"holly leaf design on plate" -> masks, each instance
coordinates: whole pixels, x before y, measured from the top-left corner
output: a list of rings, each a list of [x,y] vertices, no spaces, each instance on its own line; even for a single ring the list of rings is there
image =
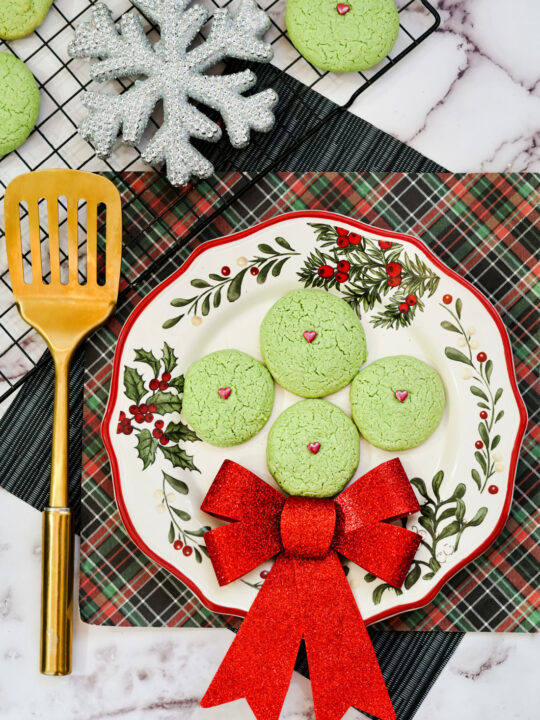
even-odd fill
[[[168,474],[163,471],[163,475],[164,479],[173,489],[181,494],[188,495],[189,489],[186,483]]]
[[[159,448],[166,459],[170,461],[173,467],[178,467],[183,469],[187,469],[199,472],[201,471],[194,465],[193,457],[189,455],[182,449],[176,445],[170,447],[159,445]]]
[[[151,367],[153,374],[153,378],[158,378],[160,371],[160,362],[151,351],[146,350],[141,348],[135,350],[135,361],[145,363]]]
[[[179,375],[178,377],[174,378],[172,378],[169,382],[169,386],[174,388],[178,393],[183,393],[184,387],[184,375]]]
[[[180,412],[182,408],[182,403],[179,397],[175,394],[171,392],[158,391],[148,398],[146,402],[147,406],[153,404],[157,407],[155,413],[161,415],[174,412]]]
[[[186,441],[194,442],[200,439],[193,430],[181,421],[177,423],[171,421],[167,426],[165,433],[173,442]]]
[[[154,463],[156,455],[156,451],[158,444],[158,440],[154,438],[149,430],[145,428],[146,429],[141,430],[138,436],[137,447],[138,456],[143,462],[143,469],[146,469],[150,465]]]
[[[176,367],[177,363],[177,359],[172,348],[165,342],[163,347],[162,354],[162,358],[164,366],[165,372],[170,373]]]
[[[146,392],[143,379],[139,372],[135,369],[126,365],[124,373],[124,379],[125,395],[136,403],[139,403],[144,396]]]

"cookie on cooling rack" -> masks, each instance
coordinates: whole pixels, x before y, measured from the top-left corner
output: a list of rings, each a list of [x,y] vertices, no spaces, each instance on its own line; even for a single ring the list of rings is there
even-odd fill
[[[0,5],[0,38],[10,40],[25,37],[35,30],[44,20],[52,4],[53,0],[1,0]]]
[[[34,127],[38,117],[40,105],[40,93],[36,82],[32,74],[23,62],[10,53],[0,52],[0,158],[23,144]]]
[[[291,41],[304,58],[317,67],[323,70],[342,73],[364,70],[374,66],[387,56],[397,39],[399,28],[399,16],[394,0],[349,0],[349,2],[336,2],[336,0],[288,0],[286,10],[286,27]]]

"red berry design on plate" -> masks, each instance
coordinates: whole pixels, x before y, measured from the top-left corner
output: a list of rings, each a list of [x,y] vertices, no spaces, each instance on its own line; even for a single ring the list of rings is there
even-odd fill
[[[395,277],[401,275],[402,267],[399,263],[395,262],[391,262],[387,264],[386,269],[387,274],[391,277]]]
[[[397,275],[399,276],[392,277],[388,277],[387,284],[391,287],[396,287],[400,285],[402,280],[401,275]]]
[[[169,443],[169,437],[166,435],[162,435],[162,436],[159,440],[160,444],[165,446],[166,445]]]
[[[482,441],[481,440],[477,440],[475,443],[475,448],[479,449],[478,450],[482,449],[484,445]]]
[[[338,236],[342,236],[347,237],[349,233],[350,232],[346,229],[342,227],[336,227],[336,231],[338,235]]]
[[[145,421],[148,422],[153,422],[153,414],[151,413],[147,413],[145,416]]]
[[[133,432],[133,427],[130,425],[126,425],[123,430],[124,434],[129,435]]]
[[[259,268],[255,267],[252,267],[250,270],[251,275],[254,276],[256,276],[260,273]]]
[[[182,549],[183,545],[182,540],[181,542],[178,538],[177,540],[175,540],[173,544],[173,548],[178,551],[178,550]]]
[[[392,246],[392,242],[390,241],[381,240],[377,242],[379,246],[382,250],[387,250],[391,248]]]
[[[344,248],[348,246],[349,244],[349,240],[345,237],[339,236],[336,242],[336,243],[340,248]]]
[[[349,235],[349,240],[350,244],[355,246],[360,244],[362,241],[362,237],[361,235],[357,233],[351,232]]]
[[[477,358],[478,362],[482,363],[486,361],[487,360],[487,356],[485,352],[481,352],[477,354]]]
[[[192,554],[193,550],[193,548],[189,546],[184,546],[182,551],[185,556],[188,557]]]
[[[157,406],[153,403],[148,406],[149,413],[155,413],[157,410]]]
[[[221,270],[221,274],[226,277],[227,277],[230,275],[231,271],[229,266],[223,266]]]
[[[349,277],[348,273],[342,272],[337,272],[335,278],[338,283],[348,282]]]
[[[481,411],[480,414],[480,418],[484,420],[488,418],[488,412],[486,411]]]
[[[453,300],[452,295],[448,294],[445,294],[442,299],[444,304],[450,304],[452,301]]]
[[[409,306],[406,304],[408,303],[401,303],[398,305],[398,309],[401,313],[405,314],[409,312]]]
[[[163,434],[163,432],[161,429],[157,428],[155,428],[152,432],[153,437],[157,439],[161,438]]]
[[[167,390],[169,386],[168,382],[164,380],[162,380],[159,384],[160,391],[161,390]]]
[[[145,416],[141,413],[137,413],[135,416],[135,420],[137,423],[141,423],[145,421],[144,420]]]
[[[154,391],[158,389],[159,387],[160,381],[157,379],[152,379],[149,384],[149,386],[150,390]]]
[[[411,307],[417,304],[417,299],[416,295],[412,294],[409,294],[406,298],[406,300],[407,304]]]
[[[119,422],[117,426],[117,434],[121,434],[124,432],[124,428],[123,424]]]
[[[327,265],[323,265],[318,268],[318,273],[319,277],[326,279],[330,278],[333,276],[334,272],[333,268],[331,266]]]
[[[162,420],[157,420],[155,423],[155,427],[159,429],[162,429],[164,426],[164,421]]]
[[[337,267],[339,271],[347,273],[350,269],[350,263],[346,260],[342,260],[338,262]]]
[[[266,579],[268,577],[269,573],[269,571],[268,570],[264,570],[260,572],[260,576],[262,579]]]
[[[139,407],[139,413],[146,414],[146,413],[148,409],[146,404],[141,404]]]
[[[497,494],[499,491],[498,487],[495,485],[490,485],[488,488],[488,492],[493,495]]]
[[[169,372],[164,372],[161,378],[162,381],[169,382],[171,379],[171,373]]]
[[[121,411],[119,416],[120,420],[122,420],[126,419],[126,416],[125,412]]]
[[[129,407],[129,411],[132,415],[136,415],[139,411],[139,407],[136,405],[132,405]]]

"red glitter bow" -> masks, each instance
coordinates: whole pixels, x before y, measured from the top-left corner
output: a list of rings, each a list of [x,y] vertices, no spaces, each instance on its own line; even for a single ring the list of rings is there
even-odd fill
[[[201,702],[202,707],[210,707],[245,697],[258,720],[277,720],[287,692],[301,638],[305,640],[317,720],[339,720],[351,705],[385,720],[394,720],[395,714],[368,634],[338,557],[338,552],[395,587],[402,585],[421,539],[419,535],[399,526],[380,521],[404,517],[420,508],[400,461],[393,459],[378,466],[355,482],[335,499],[315,499],[300,497],[285,497],[247,469],[229,460],[223,463],[201,507],[203,511],[231,522],[206,533],[204,538],[219,584],[227,585],[274,556],[278,556],[227,654]]]

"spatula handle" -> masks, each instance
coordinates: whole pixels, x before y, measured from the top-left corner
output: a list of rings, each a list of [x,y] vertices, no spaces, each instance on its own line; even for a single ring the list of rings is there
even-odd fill
[[[47,508],[43,513],[42,564],[42,608],[41,631],[40,672],[49,675],[66,675],[71,672],[72,656],[73,551],[72,517],[69,508]]]

